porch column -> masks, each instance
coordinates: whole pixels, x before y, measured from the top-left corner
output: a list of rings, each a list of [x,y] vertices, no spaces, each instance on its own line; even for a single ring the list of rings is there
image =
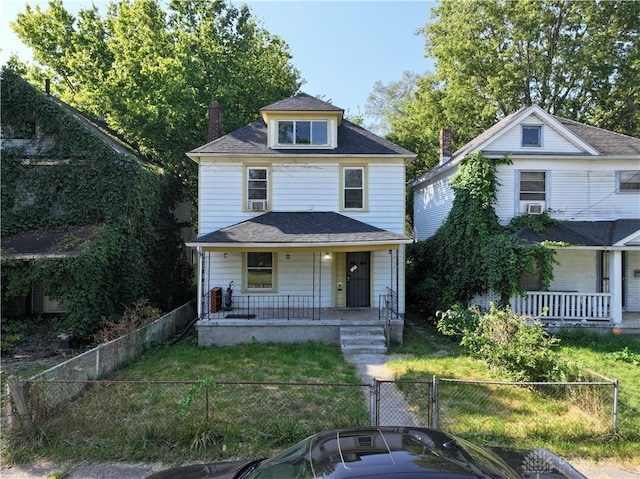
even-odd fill
[[[202,318],[202,305],[203,283],[203,253],[201,247],[197,247],[197,255],[198,259],[197,264],[197,317]]]
[[[610,262],[610,269],[609,273],[611,298],[610,313],[613,323],[618,324],[622,322],[622,271],[622,252],[618,250],[614,250],[609,252]]]

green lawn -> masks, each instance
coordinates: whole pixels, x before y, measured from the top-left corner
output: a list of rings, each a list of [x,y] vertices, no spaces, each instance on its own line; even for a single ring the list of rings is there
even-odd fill
[[[604,399],[593,392],[593,388],[581,388],[587,399],[567,401],[561,389],[537,389],[494,386],[463,385],[440,383],[440,391],[443,399],[439,416],[439,426],[478,442],[508,444],[524,447],[545,447],[567,457],[583,457],[591,459],[612,459],[640,464],[640,364],[628,361],[640,360],[640,342],[613,335],[575,334],[571,336],[561,336],[560,355],[607,377],[619,380],[618,429],[615,435],[611,430],[613,418],[611,409],[601,409],[596,406],[602,398],[607,405],[611,403],[613,388],[603,390]],[[455,344],[437,335],[433,329],[426,327],[426,334],[407,328],[404,345],[396,348],[396,352],[412,352],[414,357],[389,363],[398,381],[430,380],[434,374],[440,377],[494,381],[503,379],[498,373],[487,370],[484,363],[467,355]],[[408,385],[403,388],[409,402],[419,411],[429,407],[424,398],[413,395],[412,386]]]
[[[4,459],[25,462],[43,458],[54,460],[105,460],[176,463],[203,460],[220,460],[268,455],[320,429],[369,423],[368,402],[353,365],[345,361],[338,347],[318,344],[248,344],[229,347],[196,347],[192,337],[175,346],[157,348],[111,378],[119,383],[96,386],[64,408],[39,410],[43,420],[37,432],[17,434],[5,441]],[[604,425],[595,422],[589,403],[577,405],[543,391],[488,386],[450,389],[440,409],[440,426],[479,442],[527,447],[546,447],[568,458],[587,457],[637,463],[640,437],[640,366],[626,360],[640,354],[640,343],[609,337],[564,338],[559,353],[620,381],[619,433],[611,434]],[[409,354],[408,358],[389,363],[398,380],[431,380],[432,376],[489,380],[502,379],[427,325],[419,333],[406,327],[405,344],[393,347],[391,352]],[[407,400],[416,412],[430,408],[423,388],[402,387]],[[325,386],[304,386],[232,384],[236,382],[289,383],[317,383]],[[165,384],[139,384],[143,381],[166,381]]]

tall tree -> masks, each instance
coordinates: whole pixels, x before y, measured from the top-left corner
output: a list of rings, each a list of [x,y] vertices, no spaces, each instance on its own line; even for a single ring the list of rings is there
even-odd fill
[[[12,27],[22,41],[33,50],[34,58],[52,78],[53,91],[66,102],[106,120],[109,126],[147,155],[159,159],[167,169],[179,175],[188,185],[195,186],[195,168],[184,154],[207,140],[207,104],[216,99],[223,107],[223,133],[228,132],[256,119],[259,107],[291,95],[299,88],[300,74],[291,64],[288,46],[278,37],[261,28],[245,5],[237,9],[223,0],[204,0],[196,2],[172,1],[164,10],[157,0],[123,0],[112,2],[103,18],[96,8],[81,9],[76,17],[65,11],[61,0],[51,0],[47,10],[27,6],[25,12],[18,15]]]
[[[442,0],[432,12],[433,20],[421,30],[426,40],[426,56],[436,59],[436,75],[420,78],[415,96],[402,110],[404,115],[392,119],[390,137],[419,154],[421,162],[426,169],[437,162],[437,133],[441,127],[453,127],[454,146],[460,146],[508,114],[524,106],[536,104],[554,114],[634,136],[640,136],[640,2],[585,0]],[[418,138],[426,134],[431,135],[431,140]]]

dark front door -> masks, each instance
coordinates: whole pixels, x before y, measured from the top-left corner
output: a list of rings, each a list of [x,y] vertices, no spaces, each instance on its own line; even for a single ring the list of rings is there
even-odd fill
[[[346,265],[347,269],[346,273],[347,283],[347,307],[370,307],[370,252],[358,252],[356,253],[347,253],[346,258]]]

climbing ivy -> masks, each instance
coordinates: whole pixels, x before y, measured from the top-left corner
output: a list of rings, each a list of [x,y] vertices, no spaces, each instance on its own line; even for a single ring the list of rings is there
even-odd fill
[[[499,184],[496,177],[497,165],[510,163],[509,158],[489,159],[479,153],[475,153],[460,163],[458,171],[451,180],[451,186],[456,194],[452,207],[444,223],[430,239],[415,243],[408,248],[407,293],[409,302],[432,316],[438,310],[445,310],[457,303],[467,303],[476,295],[491,292],[499,295],[501,303],[506,304],[511,296],[525,293],[520,281],[523,273],[533,273],[537,270],[541,273],[543,285],[548,286],[553,274],[554,251],[542,245],[530,245],[513,236],[511,228],[501,226],[494,209]]]
[[[2,153],[2,236],[38,231],[74,231],[74,227],[85,225],[90,231],[88,237],[75,237],[69,233],[64,238],[65,247],[74,248],[74,254],[59,258],[20,260],[2,254],[2,301],[27,295],[34,283],[44,286],[46,296],[59,300],[67,312],[65,319],[69,329],[80,336],[88,336],[100,327],[100,318],[117,316],[140,298],[147,298],[153,306],[168,310],[186,299],[190,283],[190,271],[182,249],[177,222],[171,212],[182,193],[181,185],[175,178],[158,167],[141,161],[126,150],[120,149],[89,130],[87,125],[59,104],[38,91],[9,69],[2,69],[2,138],[16,138],[16,125],[35,124],[37,133],[18,142],[5,140]]]

